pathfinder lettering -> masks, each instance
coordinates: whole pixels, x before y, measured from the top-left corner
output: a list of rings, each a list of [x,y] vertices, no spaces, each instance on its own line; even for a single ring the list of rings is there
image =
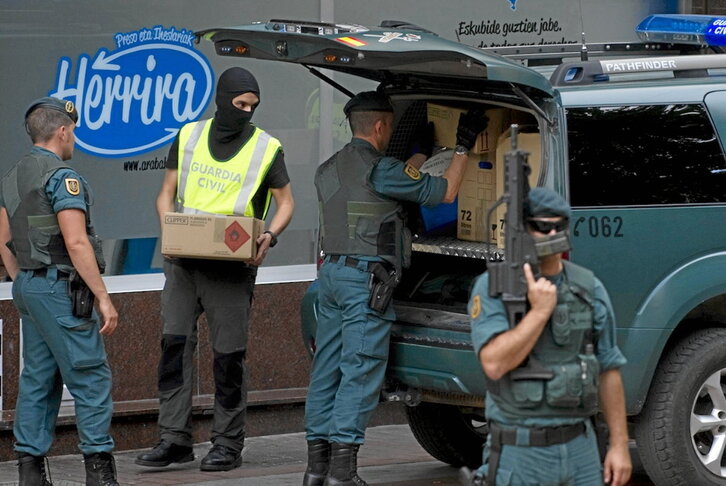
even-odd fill
[[[672,60],[655,60],[641,61],[619,62],[612,62],[602,61],[603,68],[606,73],[613,72],[622,72],[637,71],[645,69],[650,70],[655,70],[659,69],[664,70],[671,70],[676,68],[676,61],[671,59]]]

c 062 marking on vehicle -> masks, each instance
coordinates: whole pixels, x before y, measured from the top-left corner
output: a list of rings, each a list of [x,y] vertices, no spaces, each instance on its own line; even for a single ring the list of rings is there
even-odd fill
[[[592,238],[620,238],[624,237],[623,228],[623,219],[619,216],[612,217],[608,216],[596,216],[582,217],[578,217],[571,229],[575,237],[579,237],[582,231],[583,236],[589,236]]]

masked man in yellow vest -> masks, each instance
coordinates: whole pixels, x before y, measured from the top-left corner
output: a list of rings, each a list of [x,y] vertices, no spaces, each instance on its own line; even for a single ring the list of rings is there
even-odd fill
[[[257,269],[292,217],[294,203],[280,142],[249,122],[260,101],[260,92],[256,79],[245,69],[237,67],[226,70],[220,77],[216,95],[217,110],[213,118],[190,123],[182,127],[168,154],[166,172],[157,201],[157,209],[161,219],[166,211],[202,214],[244,215],[264,219],[273,197],[277,206],[267,230],[258,239],[258,253],[251,263],[209,260],[166,258],[164,264],[166,282],[162,294],[161,310],[163,325],[158,381],[160,404],[159,418],[160,442],[150,451],[139,455],[135,463],[146,466],[160,467],[193,460],[191,417],[192,399],[192,358],[197,342],[197,319],[205,311],[214,358],[215,403],[210,452],[202,459],[200,469],[206,471],[222,471],[240,467],[244,441],[246,407],[245,360],[251,304]]]

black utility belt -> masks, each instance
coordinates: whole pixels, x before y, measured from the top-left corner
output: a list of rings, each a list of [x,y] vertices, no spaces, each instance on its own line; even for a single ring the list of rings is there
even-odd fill
[[[372,272],[374,267],[376,264],[385,266],[383,263],[374,261],[368,261],[360,260],[356,258],[348,256],[335,254],[329,256],[329,262],[334,263],[338,263],[342,259],[344,259],[344,265],[348,267],[355,268],[360,268],[359,266],[360,262],[365,264],[366,271]]]
[[[364,268],[371,274],[368,285],[370,291],[369,300],[369,307],[373,310],[380,313],[384,313],[387,309],[392,299],[394,289],[398,284],[400,280],[400,276],[390,265],[377,261],[365,261],[350,256],[334,254],[328,257],[328,262],[336,264],[340,264],[341,258],[345,258],[343,265],[353,268],[361,269],[360,264],[364,264]]]
[[[496,441],[502,445],[530,446],[541,447],[566,443],[586,433],[586,426],[584,421],[576,424],[553,427],[534,427],[504,428],[494,423],[490,423],[490,435],[494,443]],[[520,432],[524,429],[526,433]]]
[[[47,275],[49,267],[43,267],[43,268],[28,270],[36,277],[45,278]],[[57,280],[69,280],[70,276],[70,273],[57,269]]]
[[[75,268],[71,273],[59,269],[55,267],[45,267],[43,268],[29,270],[35,277],[46,278],[50,269],[55,269],[57,273],[57,280],[68,280],[68,294],[71,300],[73,316],[81,318],[91,318],[95,301],[95,296]]]

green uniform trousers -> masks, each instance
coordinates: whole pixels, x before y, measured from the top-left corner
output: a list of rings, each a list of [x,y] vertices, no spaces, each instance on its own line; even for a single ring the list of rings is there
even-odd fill
[[[79,448],[85,454],[112,451],[114,443],[109,433],[113,406],[111,395],[112,382],[103,341],[99,331],[99,318],[95,311],[90,319],[77,318],[72,315],[70,298],[68,294],[68,281],[60,277],[55,266],[41,271],[20,271],[12,287],[13,300],[22,320],[23,354],[23,369],[20,377],[14,429],[16,451],[41,456],[47,453],[53,441],[55,425],[62,397],[62,386],[64,382],[74,399],[77,428],[80,440]]]
[[[379,401],[388,357],[390,330],[395,314],[391,305],[384,314],[373,311],[368,305],[369,293],[368,283],[371,275],[367,270],[365,262],[359,262],[359,268],[345,266],[345,257],[335,263],[327,262],[320,268],[318,301],[319,309],[316,336],[316,347],[306,405],[306,424],[307,440],[324,439],[333,442],[363,444],[366,425]]]

